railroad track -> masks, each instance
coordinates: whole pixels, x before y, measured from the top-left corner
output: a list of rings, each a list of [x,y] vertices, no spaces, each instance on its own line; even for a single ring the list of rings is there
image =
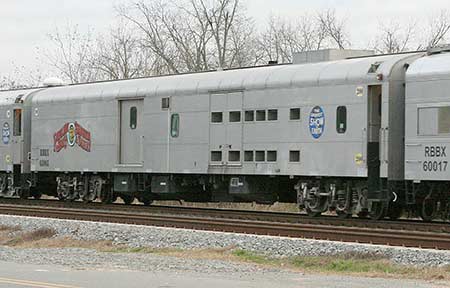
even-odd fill
[[[399,246],[429,248],[450,250],[450,223],[427,223],[411,221],[373,221],[361,219],[340,219],[336,217],[313,218],[294,213],[281,213],[216,209],[188,208],[184,207],[162,206],[145,207],[141,206],[107,205],[92,203],[88,205],[81,203],[67,203],[56,201],[25,201],[17,199],[0,199],[0,214],[30,216],[103,222],[117,223],[216,231],[315,239]]]

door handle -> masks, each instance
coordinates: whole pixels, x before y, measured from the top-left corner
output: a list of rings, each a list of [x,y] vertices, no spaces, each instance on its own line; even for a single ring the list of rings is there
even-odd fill
[[[383,162],[384,160],[384,146],[383,148],[384,142],[383,144],[384,138],[384,128],[380,127],[379,132],[379,156],[380,162]]]
[[[367,152],[367,130],[368,129],[364,128],[362,130],[362,145],[361,150],[362,158],[363,162],[367,162],[365,156]]]
[[[389,129],[390,128],[386,127],[383,134],[384,138],[384,162],[386,163],[390,162],[388,160],[388,135]]]

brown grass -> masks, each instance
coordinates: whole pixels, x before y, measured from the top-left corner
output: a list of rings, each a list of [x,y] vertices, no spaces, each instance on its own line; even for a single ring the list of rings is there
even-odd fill
[[[2,241],[4,242],[0,244],[8,246],[18,246],[23,245],[26,243],[33,243],[43,239],[47,239],[52,237],[56,234],[54,230],[49,228],[43,228],[27,232],[19,233],[15,235],[8,237],[4,237],[7,238]]]
[[[401,278],[444,281],[450,283],[450,265],[438,268],[434,267],[415,267],[398,265],[393,263],[381,255],[374,253],[361,253],[355,252],[345,253],[338,256],[310,257],[296,257],[276,259],[240,249],[234,246],[215,249],[198,249],[186,250],[167,248],[159,249],[147,247],[133,248],[123,245],[115,245],[110,241],[88,241],[76,240],[69,237],[55,237],[55,231],[49,228],[44,228],[33,231],[24,232],[17,227],[0,226],[0,245],[18,248],[78,248],[93,249],[99,252],[112,253],[132,253],[151,254],[181,258],[218,260],[253,264],[271,268],[286,269],[293,271],[304,271],[317,273],[354,275],[370,277]]]

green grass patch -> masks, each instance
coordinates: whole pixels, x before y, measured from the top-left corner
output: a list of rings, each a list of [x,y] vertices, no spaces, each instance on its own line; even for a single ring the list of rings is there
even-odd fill
[[[279,261],[260,255],[256,254],[256,253],[245,250],[238,249],[232,251],[231,254],[241,260],[246,262],[250,262],[258,264],[266,264],[264,265],[273,264],[279,264],[274,262],[278,262]]]
[[[131,253],[152,254],[168,254],[178,252],[182,251],[181,250],[177,249],[168,249],[164,248],[158,249],[159,248],[142,247],[138,247],[116,246],[110,246],[112,247],[107,247],[100,249],[99,248],[100,252],[115,253]]]
[[[394,274],[401,272],[401,267],[393,264],[386,260],[376,260],[348,259],[344,259],[340,257],[300,257],[290,260],[291,264],[295,267],[314,271],[333,272],[360,273],[371,273]]]
[[[395,264],[379,255],[375,254],[355,253],[348,253],[335,256],[276,258],[272,258],[244,250],[233,250],[232,255],[239,261],[265,265],[278,268],[284,268],[319,273],[361,275],[366,276],[389,277],[418,279],[435,280],[450,280],[450,265],[445,267],[421,267],[407,266]]]

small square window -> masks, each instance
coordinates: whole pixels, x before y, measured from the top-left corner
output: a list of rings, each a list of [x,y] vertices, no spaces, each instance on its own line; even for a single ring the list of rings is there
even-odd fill
[[[212,151],[211,154],[211,161],[214,162],[221,162],[222,160],[222,151]]]
[[[245,111],[245,121],[248,122],[253,122],[254,120],[254,111],[252,110],[249,110]]]
[[[252,151],[245,151],[244,154],[244,161],[247,162],[253,162],[254,160],[254,152]]]
[[[229,114],[229,122],[240,122],[241,120],[241,112],[239,111],[230,111]]]
[[[168,97],[164,97],[166,98],[162,98],[161,104],[161,108],[164,109],[169,109],[170,107],[170,98]]]
[[[270,162],[276,162],[277,160],[277,151],[267,151],[267,161]]]
[[[256,113],[256,121],[265,121],[266,119],[266,111],[264,110],[257,110]]]
[[[265,160],[265,151],[255,151],[255,158],[256,162],[264,162]]]
[[[291,108],[290,111],[290,120],[300,120],[301,116],[300,118],[300,108]]]
[[[267,116],[269,121],[274,121],[278,120],[278,110],[274,109],[270,109],[269,111],[268,109],[268,114]]]
[[[229,151],[228,160],[231,162],[239,162],[240,160],[240,151]]]
[[[296,150],[292,151],[289,151],[289,162],[300,162],[300,151]]]
[[[222,123],[223,121],[223,113],[221,112],[212,112],[211,115],[211,122],[214,123]]]

